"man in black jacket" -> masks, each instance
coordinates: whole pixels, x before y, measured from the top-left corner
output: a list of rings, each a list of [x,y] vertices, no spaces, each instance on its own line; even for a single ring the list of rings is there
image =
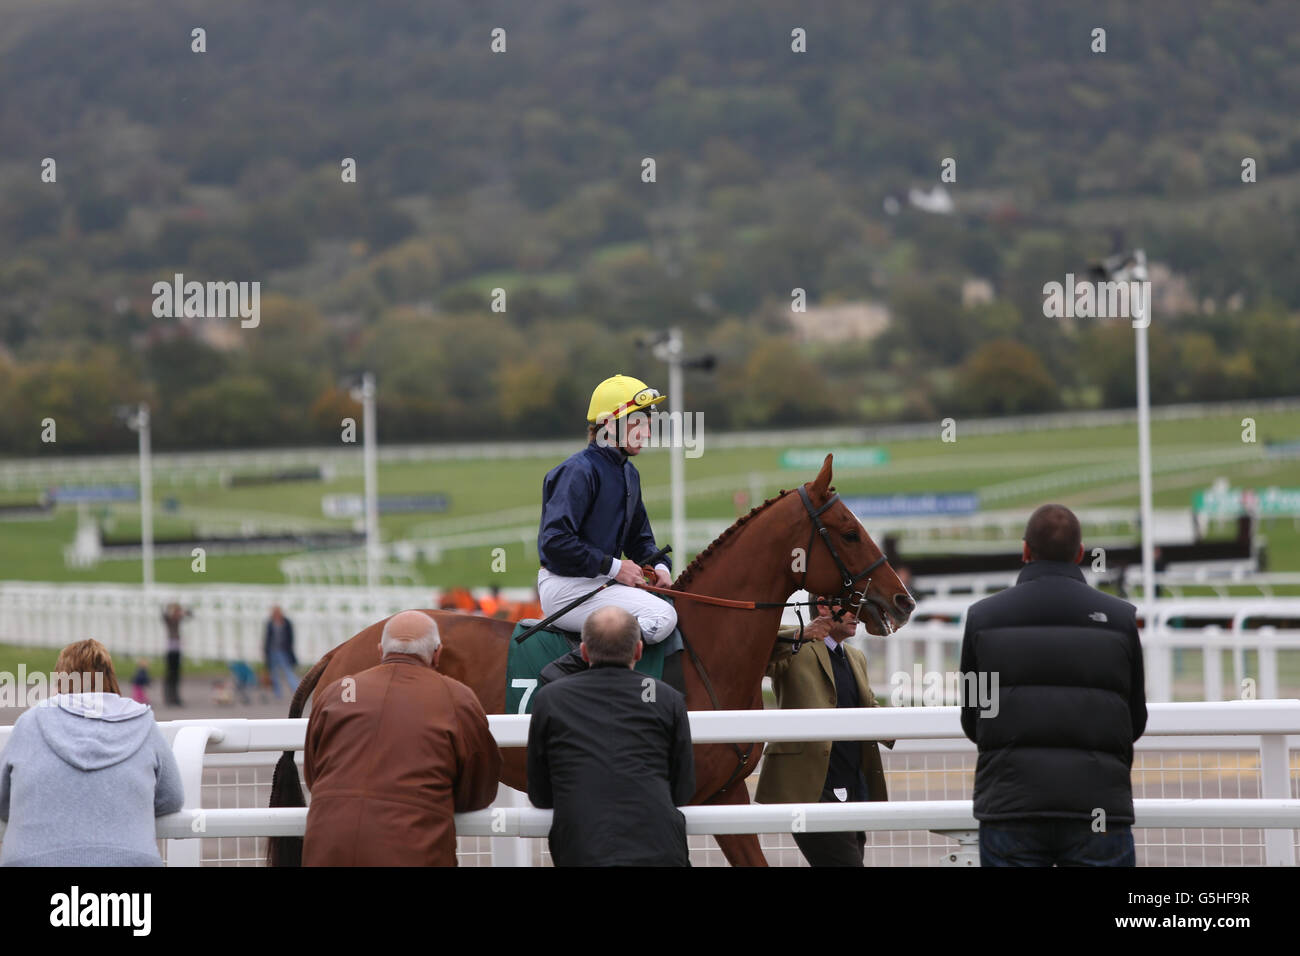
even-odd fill
[[[583,625],[581,651],[590,668],[542,686],[535,694],[527,746],[528,795],[535,807],[555,809],[548,845],[557,866],[689,866],[684,818],[677,807],[688,803],[695,789],[693,754],[685,698],[669,685],[631,670],[641,655],[641,629],[635,617],[619,607],[607,606],[591,614]]]
[[[1023,558],[1026,563],[1014,587],[973,604],[967,612],[961,658],[964,698],[960,719],[965,733],[979,748],[974,790],[974,815],[979,821],[982,866],[1135,865],[1131,771],[1133,744],[1147,726],[1143,660],[1133,605],[1090,588],[1077,564],[1084,556],[1078,519],[1068,508],[1050,503],[1034,511],[1025,530]]]

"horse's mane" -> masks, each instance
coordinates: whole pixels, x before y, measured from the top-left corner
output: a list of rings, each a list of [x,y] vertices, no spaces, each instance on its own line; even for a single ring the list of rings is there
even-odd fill
[[[705,561],[717,548],[732,537],[751,519],[794,489],[784,490],[751,509],[748,513],[740,517],[703,550],[694,559],[683,571],[672,586],[674,590],[684,590]]]

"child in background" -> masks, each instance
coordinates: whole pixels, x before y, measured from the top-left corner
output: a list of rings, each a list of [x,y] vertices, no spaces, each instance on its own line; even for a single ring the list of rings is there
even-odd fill
[[[147,694],[147,688],[151,681],[148,669],[148,661],[144,658],[137,658],[137,668],[132,679],[132,697],[136,702],[147,705],[151,704]]]

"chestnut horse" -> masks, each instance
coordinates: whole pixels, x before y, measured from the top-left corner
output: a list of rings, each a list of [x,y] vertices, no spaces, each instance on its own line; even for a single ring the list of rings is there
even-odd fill
[[[861,604],[859,616],[870,633],[884,636],[906,622],[915,605],[912,599],[866,531],[830,485],[832,457],[828,454],[817,478],[800,489],[782,492],[741,518],[695,558],[675,582],[672,589],[772,606],[750,610],[711,606],[680,597],[675,603],[681,629],[698,660],[682,658],[687,709],[762,709],[761,683],[776,644],[783,604],[801,587],[815,594],[842,595]],[[437,620],[442,641],[439,671],[472,687],[488,714],[504,713],[507,646],[515,623],[455,612],[427,611]],[[750,801],[745,781],[762,754],[762,742],[695,746],[696,791],[691,803],[744,804]],[[379,664],[380,620],[325,655],[302,680],[291,704],[289,717],[300,717],[312,689]],[[270,806],[304,806],[304,800],[292,753],[286,752],[277,763]],[[767,865],[756,834],[714,836],[731,865]],[[504,747],[502,782],[526,793],[526,750]],[[296,865],[301,860],[301,838],[272,838],[269,858],[272,865]]]

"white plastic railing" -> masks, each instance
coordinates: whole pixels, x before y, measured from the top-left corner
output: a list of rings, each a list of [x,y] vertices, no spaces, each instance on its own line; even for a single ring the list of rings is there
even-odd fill
[[[434,588],[321,586],[219,585],[159,586],[147,593],[139,586],[7,582],[0,585],[0,643],[57,648],[89,636],[103,641],[115,655],[159,655],[165,648],[165,634],[160,619],[162,604],[174,600],[195,611],[182,625],[184,652],[189,659],[260,661],[265,623],[272,604],[280,604],[294,623],[298,657],[312,661],[374,622],[402,609],[435,605]],[[1225,598],[1158,599],[1152,625],[1142,634],[1147,661],[1149,700],[1172,700],[1174,650],[1231,650],[1233,654],[1233,696],[1244,693],[1243,680],[1252,677],[1254,697],[1277,698],[1281,691],[1277,652],[1300,650],[1300,631],[1267,624],[1270,619],[1284,623],[1300,620],[1300,598]],[[945,671],[945,660],[955,659],[962,637],[965,611],[979,596],[965,595],[921,600],[911,623],[883,643],[886,680],[922,661],[926,671]],[[1223,667],[1217,653],[1202,655],[1202,697],[1211,701],[1224,697]],[[1209,620],[1211,624],[1192,628],[1170,626],[1180,616]],[[503,594],[512,601],[531,598],[531,588],[507,588]],[[1257,652],[1258,672],[1249,676],[1244,668],[1246,651]],[[795,622],[793,610],[786,611],[785,623]]]
[[[1300,735],[1300,699],[1151,704],[1146,737],[1203,738],[1257,738],[1261,764],[1260,798],[1220,800],[1136,799],[1136,827],[1256,827],[1265,829],[1265,861],[1270,865],[1296,865],[1293,830],[1300,826],[1300,800],[1291,798],[1290,735]],[[306,821],[306,808],[199,809],[198,797],[205,756],[303,749],[306,719],[201,719],[159,723],[161,731],[173,742],[186,790],[185,810],[158,820],[158,837],[170,840],[168,855],[171,865],[198,865],[198,838],[303,835]],[[856,739],[926,740],[954,738],[959,731],[958,707],[690,712],[692,736],[696,743]],[[683,807],[689,834],[815,832],[841,829],[975,831],[971,800],[890,802],[845,805],[807,804]],[[457,816],[457,832],[464,836],[546,836],[551,812],[528,807],[497,807]],[[518,747],[527,744],[528,715],[491,715],[488,722],[500,747]],[[7,741],[11,727],[0,728],[0,747]]]
[[[1161,702],[1172,700],[1174,651],[1181,650],[1202,651],[1202,699],[1212,701],[1224,699],[1224,676],[1220,651],[1233,651],[1233,694],[1275,700],[1281,691],[1278,651],[1300,651],[1300,629],[1276,626],[1267,622],[1300,622],[1300,598],[1231,598],[1162,599],[1156,602],[1152,623],[1142,631],[1141,638],[1145,657],[1148,700]],[[944,673],[946,663],[957,659],[963,637],[965,612],[976,597],[931,598],[920,602],[911,623],[884,641],[885,672],[889,676],[911,672],[916,662],[922,662],[925,671]],[[1253,675],[1246,673],[1245,652],[1257,652],[1257,672]],[[1174,626],[1179,620],[1188,618],[1214,622],[1193,627]]]
[[[336,468],[340,474],[361,472],[360,449],[344,449],[337,446],[181,452],[157,451],[154,455],[155,472],[173,481],[213,479],[237,471],[253,471],[314,465]],[[825,443],[847,443],[931,438],[938,428],[932,421],[864,426],[842,426],[808,429],[710,433],[715,448],[745,448]],[[138,466],[134,454],[0,459],[0,487],[42,486],[63,481],[132,480]],[[380,460],[402,462],[502,458],[554,457],[574,450],[574,440],[557,440],[395,445],[382,445],[379,450]],[[1135,409],[1127,408],[962,420],[963,435],[992,434],[1129,424],[1135,420]],[[1152,420],[1180,420],[1271,411],[1288,411],[1300,408],[1300,398],[1292,397],[1244,402],[1183,404],[1152,407]]]
[[[194,611],[182,624],[182,649],[188,659],[261,661],[264,630],[271,606],[279,603],[294,624],[296,653],[301,660],[314,660],[376,621],[404,609],[436,606],[437,590],[425,587],[379,587],[371,591],[363,587],[297,587],[262,585],[159,585],[148,593],[141,586],[5,582],[0,585],[0,643],[57,648],[91,636],[103,642],[115,656],[160,655],[165,649],[166,634],[160,618],[163,606],[173,600]],[[532,589],[505,589],[506,596],[514,601],[531,598]]]

